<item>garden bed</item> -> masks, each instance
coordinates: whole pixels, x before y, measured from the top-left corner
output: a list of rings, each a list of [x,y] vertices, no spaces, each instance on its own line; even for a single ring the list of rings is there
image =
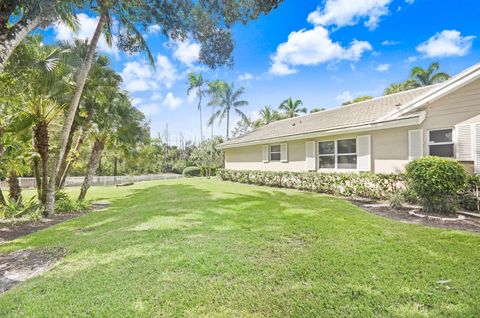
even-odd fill
[[[415,224],[419,224],[431,227],[452,229],[468,231],[480,233],[480,219],[472,216],[465,215],[459,218],[460,214],[426,214],[422,212],[415,212],[417,215],[410,214],[416,208],[414,207],[406,205],[405,207],[398,209],[391,208],[387,202],[377,202],[375,205],[368,202],[356,200],[349,200],[355,205],[369,212],[385,217],[406,223]],[[448,220],[449,219],[458,219],[456,220]],[[446,220],[441,220],[442,218]]]

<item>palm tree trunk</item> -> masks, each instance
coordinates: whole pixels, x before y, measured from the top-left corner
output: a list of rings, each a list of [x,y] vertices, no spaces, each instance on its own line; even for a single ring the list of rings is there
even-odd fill
[[[226,138],[228,141],[229,137],[229,113],[230,109],[227,109],[227,125]]]
[[[54,7],[55,1],[38,1],[35,7],[29,9],[27,14],[18,22],[14,26],[10,28],[4,22],[0,26],[0,73],[3,71],[10,57],[14,50],[29,33],[39,26],[48,24],[55,21],[57,17],[56,12]],[[41,5],[40,2],[44,2]]]
[[[4,131],[3,127],[0,126],[0,159],[2,158],[4,150],[3,139],[3,135]],[[1,204],[5,205],[6,203],[5,198],[1,189],[0,187],[0,204]]]
[[[67,142],[66,150],[62,159],[58,176],[60,176],[61,177],[57,178],[56,185],[57,188],[63,187],[62,181],[63,179],[63,175],[64,175],[67,168],[68,160],[68,158],[70,154],[73,142],[73,138],[75,133],[76,132],[78,127],[76,123],[74,122],[71,129]]]
[[[42,121],[36,124],[34,128],[34,144],[35,148],[39,154],[41,163],[42,178],[41,183],[41,194],[39,198],[43,205],[45,204],[46,198],[46,190],[48,186],[48,171],[49,149],[49,136],[47,123]]]
[[[102,12],[89,46],[86,61],[77,77],[75,90],[66,115],[62,129],[59,136],[58,147],[55,158],[53,168],[51,171],[49,183],[47,191],[45,210],[45,215],[53,214],[55,202],[55,191],[56,179],[58,175],[61,161],[61,159],[64,155],[68,138],[81,97],[86,80],[92,64],[95,53],[96,47],[106,20],[106,16],[104,12]]]
[[[17,202],[18,202],[19,199],[21,195],[21,190],[18,178],[16,171],[12,170],[10,170],[8,176],[9,192],[9,196],[10,200]]]
[[[79,200],[84,200],[87,192],[91,184],[94,175],[100,160],[101,154],[104,148],[104,140],[95,140],[94,144],[93,144],[91,153],[87,168],[87,172],[84,178],[84,181],[82,185],[81,190],[79,197]]]
[[[37,193],[37,197],[40,201],[40,199],[42,195],[42,182],[40,168],[40,163],[38,157],[34,157],[33,159],[32,168],[36,183]]]
[[[202,113],[202,109],[201,107],[202,97],[200,92],[199,99],[199,103],[198,106],[200,117],[200,138],[201,136],[200,140],[203,141],[203,128]],[[200,91],[200,87],[199,90]]]

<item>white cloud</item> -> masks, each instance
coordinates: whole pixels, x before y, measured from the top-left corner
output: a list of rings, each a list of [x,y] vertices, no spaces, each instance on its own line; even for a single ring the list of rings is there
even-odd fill
[[[392,46],[400,44],[402,42],[398,41],[386,40],[381,43],[384,46]]]
[[[367,19],[364,23],[365,26],[372,30],[377,27],[381,17],[387,15],[389,11],[388,5],[393,1],[391,0],[327,0],[326,1],[323,9],[319,7],[313,12],[309,14],[308,21],[313,24],[325,26],[334,25],[338,27],[357,25],[360,19]]]
[[[158,54],[155,62],[156,70],[144,60],[134,61],[125,63],[121,74],[123,81],[123,87],[131,93],[143,91],[155,90],[159,90],[163,84],[166,88],[171,88],[174,83],[178,78],[178,75],[176,69],[167,57],[160,54]]]
[[[194,63],[195,63],[199,60],[199,56],[201,48],[200,44],[189,39],[182,41],[178,41],[172,42],[168,45],[174,47],[173,55],[174,57],[188,67],[192,67]]]
[[[163,105],[168,107],[169,109],[173,110],[181,106],[182,102],[182,99],[178,97],[175,97],[173,93],[172,92],[168,92],[163,102]]]
[[[250,73],[246,72],[244,73],[239,75],[238,78],[239,81],[249,81],[254,79],[254,76]]]
[[[376,71],[381,72],[385,72],[389,70],[391,66],[391,64],[379,64],[375,69]]]
[[[424,42],[417,46],[416,50],[424,55],[422,56],[429,58],[433,58],[455,56],[464,56],[469,53],[472,46],[472,43],[476,36],[462,36],[460,32],[455,30],[444,30],[438,33],[437,33],[425,42]]]
[[[151,25],[147,27],[147,33],[150,34],[155,35],[160,33],[161,31],[161,27],[157,24],[153,24],[155,25]]]
[[[68,42],[73,43],[74,39],[91,39],[98,23],[98,17],[91,17],[83,13],[77,15],[79,24],[79,28],[76,33],[69,27],[65,23],[61,22],[57,23],[53,27],[55,35],[55,39],[58,41],[64,41]],[[102,34],[99,39],[98,46],[99,51],[109,54],[115,55],[118,59],[119,50],[115,47],[115,38],[113,38],[113,45],[110,47],[107,43],[104,35]]]
[[[325,62],[345,60],[352,61],[358,61],[364,52],[372,50],[372,46],[368,42],[364,41],[353,40],[348,47],[343,47],[337,42],[333,42],[328,31],[323,27],[317,26],[310,30],[303,29],[296,32],[292,32],[288,37],[288,41],[283,43],[278,46],[276,52],[271,56],[272,64],[269,73],[276,75],[286,75],[295,73],[298,71],[293,67],[301,65],[317,65]]]
[[[344,91],[335,98],[336,100],[342,103],[347,101],[351,101],[353,98],[352,92],[350,91]]]
[[[162,95],[160,93],[156,92],[154,92],[150,98],[150,100],[154,101],[158,101],[162,99]]]
[[[411,63],[415,62],[418,58],[415,56],[412,56],[408,57],[405,61],[405,62],[410,63]]]
[[[158,114],[160,111],[160,107],[158,104],[154,103],[148,103],[150,104],[145,104],[137,107],[140,111],[144,113],[144,115],[148,117],[154,115]]]

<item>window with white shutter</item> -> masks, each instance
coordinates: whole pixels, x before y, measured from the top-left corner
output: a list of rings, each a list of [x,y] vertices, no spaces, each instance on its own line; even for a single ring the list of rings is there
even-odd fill
[[[456,159],[460,161],[473,161],[473,125],[467,124],[465,125],[460,125],[456,126]]]
[[[369,135],[363,135],[365,136],[361,136],[357,137],[357,169],[360,171],[371,171],[371,136]]]
[[[409,156],[409,160],[413,160],[419,158],[423,156],[423,130],[419,129],[420,130],[409,130],[408,133],[408,138]]]
[[[268,163],[269,161],[269,146],[267,145],[263,145],[262,148],[262,159],[264,163]]]
[[[307,141],[306,144],[306,169],[310,171],[315,170],[316,170],[316,159],[315,142],[313,141]]]
[[[475,152],[474,150],[475,168],[475,173],[480,174],[480,124],[475,124],[474,131],[474,146]]]
[[[281,162],[288,162],[288,147],[287,143],[282,143],[281,146]]]

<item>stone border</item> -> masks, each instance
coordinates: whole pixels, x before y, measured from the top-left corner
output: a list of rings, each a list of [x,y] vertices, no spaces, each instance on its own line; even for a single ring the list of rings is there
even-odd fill
[[[437,216],[434,216],[417,213],[419,211],[417,210],[411,210],[407,212],[409,215],[421,218],[426,218],[431,220],[435,220],[445,222],[451,222],[462,221],[466,219],[467,218],[463,215],[458,215],[458,217],[456,218],[445,218]]]

